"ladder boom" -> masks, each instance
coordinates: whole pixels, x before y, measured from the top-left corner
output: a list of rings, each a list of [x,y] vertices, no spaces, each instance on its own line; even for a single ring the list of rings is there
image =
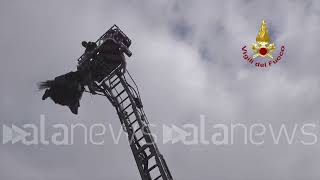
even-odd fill
[[[95,94],[101,95],[107,97],[116,110],[122,126],[127,133],[131,149],[142,180],[171,180],[173,179],[165,161],[156,144],[149,127],[147,117],[144,112],[142,104],[137,86],[129,73],[126,69],[126,62],[123,54],[126,54],[129,58],[132,54],[128,48],[131,44],[131,41],[115,24],[103,35],[95,42],[96,47],[88,53],[84,53],[78,60],[78,70],[88,70],[93,75],[91,90],[94,89]],[[109,48],[107,47],[110,43],[115,46],[119,56],[111,56],[107,53]]]

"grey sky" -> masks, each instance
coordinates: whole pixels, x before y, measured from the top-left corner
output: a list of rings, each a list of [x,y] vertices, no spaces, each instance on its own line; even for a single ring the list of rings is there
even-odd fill
[[[0,5],[0,52],[1,56],[0,77],[0,123],[21,125],[27,123],[39,123],[40,114],[45,114],[48,124],[62,123],[69,124],[80,122],[85,124],[100,123],[110,123],[116,127],[121,126],[113,108],[105,99],[88,95],[83,97],[78,116],[72,115],[67,108],[58,106],[52,102],[41,100],[42,93],[36,89],[37,82],[48,79],[75,69],[77,59],[83,51],[80,42],[84,40],[95,40],[115,23],[133,40],[132,48],[133,56],[128,59],[128,67],[139,86],[147,115],[151,123],[161,126],[163,123],[181,125],[187,123],[198,123],[200,114],[205,115],[208,123],[270,123],[278,128],[282,122],[290,127],[295,124],[312,123],[319,124],[320,107],[319,56],[317,44],[320,40],[320,1],[315,0],[261,1],[248,0],[230,1],[199,1],[183,0],[178,1],[160,0],[79,1],[1,0]],[[227,146],[203,145],[164,144],[159,143],[160,150],[164,155],[175,179],[192,180],[198,179],[249,180],[318,180],[320,176],[318,168],[320,164],[320,145],[306,146],[299,144],[288,145],[284,143],[279,145],[267,144],[260,146],[236,144]],[[0,145],[0,179],[7,180],[95,180],[110,179],[114,180],[139,179],[138,171],[124,136],[118,145],[113,144],[110,137],[106,137],[105,146],[84,145],[80,143],[70,146],[40,145],[36,146],[12,145]],[[242,58],[241,46],[253,43],[262,19],[266,19],[274,42],[278,48],[283,43],[286,47],[285,56],[279,64],[267,69],[258,69],[245,62]],[[154,129],[155,134],[161,134],[161,129]]]

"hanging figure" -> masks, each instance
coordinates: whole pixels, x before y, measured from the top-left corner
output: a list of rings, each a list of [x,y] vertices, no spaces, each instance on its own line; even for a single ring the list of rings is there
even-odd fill
[[[78,109],[80,105],[80,101],[83,93],[84,91],[84,75],[79,71],[75,71],[77,72],[70,72],[66,74],[57,77],[53,80],[48,80],[39,84],[39,88],[40,90],[47,89],[42,97],[42,101],[48,98],[49,97],[57,104],[58,104],[69,107],[72,113],[77,114],[78,114]]]

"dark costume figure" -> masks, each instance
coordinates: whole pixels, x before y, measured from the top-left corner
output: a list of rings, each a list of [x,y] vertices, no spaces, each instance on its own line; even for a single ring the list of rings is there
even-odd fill
[[[72,113],[76,114],[78,113],[78,109],[80,105],[80,100],[84,91],[83,76],[82,72],[77,71],[75,72],[70,72],[64,75],[59,76],[54,79],[55,80],[50,80],[40,83],[39,88],[40,89],[46,89],[46,90],[42,98],[44,100],[49,97],[57,104],[63,105],[69,107]]]

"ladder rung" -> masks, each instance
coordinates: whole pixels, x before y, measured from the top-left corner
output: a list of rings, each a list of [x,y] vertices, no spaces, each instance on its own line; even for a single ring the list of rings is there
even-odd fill
[[[131,113],[126,116],[125,115],[125,119],[129,118],[134,112],[133,110]]]
[[[148,168],[148,172],[149,172],[156,168],[157,166],[157,164],[153,165],[149,170]]]
[[[137,142],[141,141],[144,137],[143,135],[142,137],[137,140]]]
[[[129,98],[129,96],[127,96],[127,97],[123,99],[123,100],[118,103],[121,104]]]
[[[111,89],[114,89],[117,85],[121,83],[120,79],[118,82],[111,87]]]
[[[145,162],[147,161],[156,155],[152,154],[151,154],[140,161],[143,163],[147,163]]]
[[[116,98],[120,96],[121,94],[125,92],[125,89],[121,91],[116,97]]]
[[[139,150],[135,153],[138,154],[139,154],[150,146],[146,145],[148,144],[144,144],[144,145],[139,148],[141,149],[137,149]]]
[[[136,121],[137,123],[137,119],[135,120],[129,124],[130,128]]]
[[[121,104],[129,98],[129,96],[128,96],[122,100],[119,104]]]
[[[141,125],[138,129],[136,129],[134,133],[138,132],[142,127]]]
[[[120,78],[116,77],[115,79],[110,82],[110,84],[112,84],[118,79]],[[110,77],[110,79],[111,79],[111,78]]]
[[[157,180],[163,176],[161,175],[158,176],[158,177],[153,180]]]
[[[132,105],[131,103],[125,107],[122,111],[123,112],[124,111]]]
[[[150,155],[146,157],[143,161],[147,161],[156,155],[152,154],[150,154]]]

